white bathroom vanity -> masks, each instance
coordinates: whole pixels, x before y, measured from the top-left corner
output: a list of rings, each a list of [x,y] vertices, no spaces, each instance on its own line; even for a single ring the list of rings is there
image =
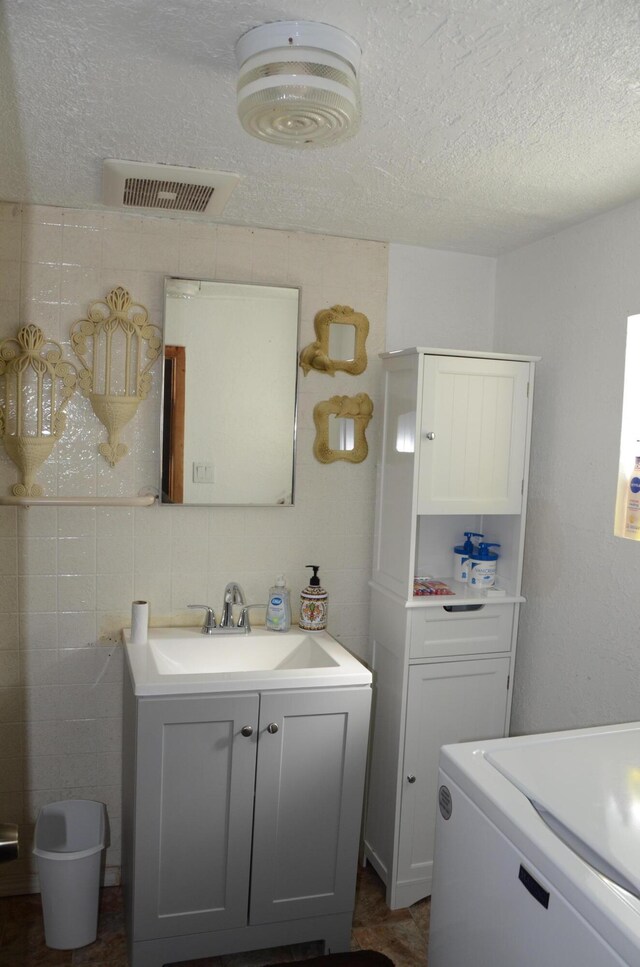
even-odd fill
[[[324,941],[326,951],[348,950],[354,901],[371,696],[371,672],[326,633],[251,634],[206,638],[194,629],[151,629],[148,645],[132,645],[125,631],[126,663],[124,710],[123,871],[130,964],[134,967],[156,967],[176,961],[315,940]]]

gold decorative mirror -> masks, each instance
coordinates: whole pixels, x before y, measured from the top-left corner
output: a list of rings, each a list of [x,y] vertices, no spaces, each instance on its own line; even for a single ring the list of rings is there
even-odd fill
[[[12,487],[13,495],[23,497],[40,497],[44,488],[34,480],[37,470],[49,456],[65,427],[66,416],[63,407],[76,389],[77,375],[73,365],[62,360],[62,349],[58,343],[47,338],[41,329],[34,325],[27,325],[19,330],[16,337],[7,338],[0,342],[0,433],[8,455],[21,472],[22,481]]]
[[[136,413],[140,401],[147,397],[151,384],[151,368],[160,355],[162,341],[160,328],[149,323],[147,308],[133,301],[127,289],[116,287],[103,299],[91,304],[86,318],[75,322],[71,328],[71,345],[83,367],[79,374],[79,386],[89,400],[95,414],[108,431],[108,442],[99,445],[99,452],[112,467],[128,452],[128,447],[120,441],[120,432]]]
[[[367,368],[366,340],[369,329],[369,320],[364,314],[354,311],[351,307],[338,305],[319,311],[314,318],[314,327],[317,339],[300,352],[300,364],[306,377],[311,368],[333,375],[339,370],[354,375],[360,374]],[[352,333],[346,327],[352,327]],[[339,357],[332,354],[339,353]]]
[[[334,396],[328,400],[319,402],[314,408],[313,415],[316,431],[314,446],[314,455],[321,463],[329,463],[339,460],[344,460],[355,463],[364,461],[368,454],[368,446],[365,432],[373,413],[373,404],[367,393],[360,393],[355,396]]]

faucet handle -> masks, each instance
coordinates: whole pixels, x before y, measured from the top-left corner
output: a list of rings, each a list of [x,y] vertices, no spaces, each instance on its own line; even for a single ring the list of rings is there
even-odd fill
[[[216,620],[214,610],[209,605],[193,604],[188,604],[187,607],[191,609],[197,608],[206,610],[206,614],[203,625],[201,629],[201,633],[206,634],[212,634],[214,629],[216,628]]]
[[[264,603],[253,603],[242,606],[237,624],[237,628],[244,628],[248,634],[251,630],[251,626],[249,616],[250,609],[259,607],[266,608],[268,604]]]

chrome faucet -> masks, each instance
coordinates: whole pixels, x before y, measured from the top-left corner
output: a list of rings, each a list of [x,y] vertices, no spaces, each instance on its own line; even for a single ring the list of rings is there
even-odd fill
[[[243,591],[239,584],[235,582],[231,582],[226,585],[224,593],[222,614],[220,620],[220,628],[234,628],[233,605],[238,605],[245,606],[246,603]]]
[[[187,608],[203,608],[206,613],[200,633],[208,635],[241,634],[248,634],[251,630],[249,615],[250,609],[257,607],[266,608],[266,604],[246,604],[243,590],[237,582],[230,582],[225,586],[223,606],[219,624],[218,626],[213,608],[207,605],[189,604]],[[234,625],[233,610],[233,605],[239,605],[241,609],[236,626]]]
[[[200,608],[204,609],[206,613],[200,633],[210,635],[217,629],[216,620],[213,608],[212,608],[207,605],[194,604],[190,604],[186,606],[191,609]]]

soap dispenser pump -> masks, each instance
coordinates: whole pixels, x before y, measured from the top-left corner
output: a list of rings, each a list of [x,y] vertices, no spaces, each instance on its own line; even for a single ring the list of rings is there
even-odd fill
[[[482,587],[491,587],[495,584],[496,574],[496,563],[499,557],[498,553],[490,550],[493,547],[500,547],[501,545],[495,542],[480,542],[477,551],[469,558],[470,565],[468,582],[470,586],[475,588]]]
[[[473,538],[483,539],[484,535],[477,532],[464,532],[465,542],[454,547],[453,568],[453,579],[462,583],[467,582],[469,575],[469,560],[476,549]]]
[[[318,576],[319,565],[306,565],[314,571],[309,584],[301,593],[299,627],[305,631],[320,631],[326,629],[328,614],[328,592],[320,586],[320,580]]]

